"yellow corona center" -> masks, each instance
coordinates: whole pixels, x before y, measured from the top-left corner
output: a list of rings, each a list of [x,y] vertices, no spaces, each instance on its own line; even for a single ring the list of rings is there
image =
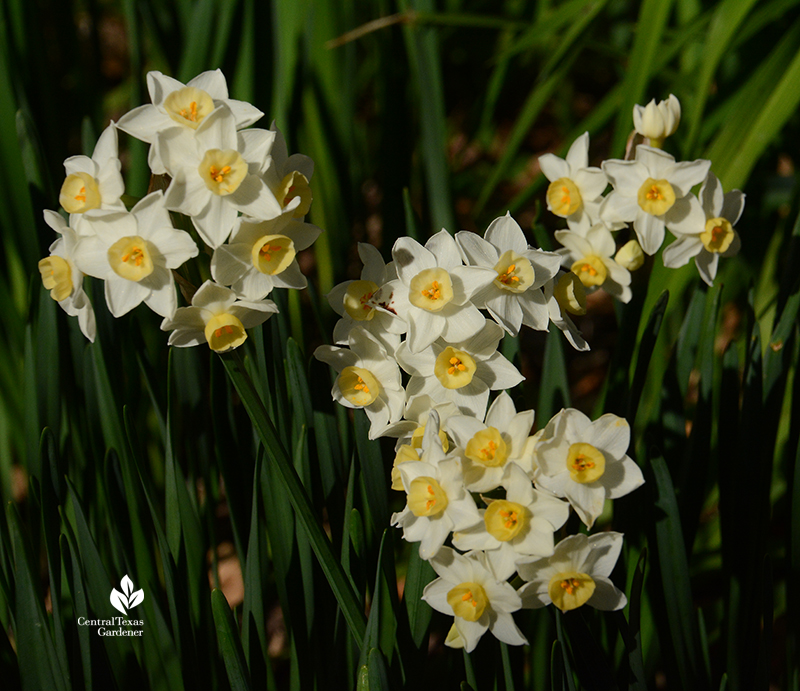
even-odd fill
[[[480,584],[473,582],[464,582],[455,587],[448,592],[447,601],[456,616],[471,622],[477,621],[481,617],[489,603],[488,598],[484,589]]]
[[[530,511],[525,507],[517,503],[504,500],[495,500],[490,503],[484,515],[484,520],[487,532],[498,540],[504,542],[512,540],[519,535],[528,524]]]
[[[337,381],[342,394],[349,402],[358,407],[365,407],[370,405],[378,398],[381,389],[378,381],[370,371],[359,367],[349,366],[342,370]]]
[[[477,368],[474,359],[468,354],[448,346],[440,354],[435,361],[434,374],[443,386],[448,389],[459,389],[469,384],[472,380]]]
[[[248,338],[244,327],[241,321],[235,316],[229,313],[222,313],[214,316],[207,322],[204,332],[205,336],[210,348],[216,352],[220,353],[228,351],[238,347]]]
[[[719,217],[710,219],[706,222],[705,229],[699,236],[704,246],[709,252],[722,253],[728,250],[735,236],[731,223],[724,218]]]
[[[62,207],[69,213],[83,213],[101,206],[101,197],[97,181],[94,177],[84,172],[69,174],[62,185],[59,196],[59,201]]]
[[[585,443],[574,443],[569,448],[567,460],[566,464],[572,480],[579,483],[584,484],[595,482],[604,474],[605,466],[605,457],[602,452],[592,445]]]
[[[421,517],[426,516],[438,516],[446,510],[448,503],[447,495],[436,480],[432,477],[422,476],[411,481],[407,498],[409,510],[416,516]]]
[[[411,442],[412,449],[421,449],[426,425],[421,425],[412,433]],[[438,435],[442,443],[443,450],[446,452],[450,449],[450,443],[446,434],[442,429],[440,429]]]
[[[404,444],[398,448],[391,473],[391,489],[398,491],[403,491],[404,489],[402,478],[399,467],[401,463],[409,461],[419,461],[420,457],[418,451],[410,445]]]
[[[567,217],[577,212],[582,207],[582,197],[577,187],[571,179],[567,178],[560,178],[549,185],[546,196],[548,207],[555,215],[562,217]]]
[[[600,286],[605,282],[608,273],[606,267],[601,258],[595,255],[588,255],[574,262],[571,267],[571,271],[577,276],[582,284],[587,287],[594,286]]]
[[[229,195],[236,191],[248,173],[248,168],[247,164],[240,154],[234,150],[209,149],[205,154],[198,168],[199,173],[209,190],[218,195],[223,196]]]
[[[561,572],[552,577],[548,586],[548,593],[554,605],[562,611],[569,611],[580,607],[590,599],[595,590],[595,582],[588,574],[576,572]]]
[[[164,101],[163,106],[170,118],[179,123],[192,129],[196,129],[200,124],[214,109],[214,102],[210,95],[204,91],[193,87],[184,87],[170,93]]]
[[[465,455],[472,460],[481,465],[487,467],[499,467],[504,465],[508,457],[508,449],[507,445],[498,429],[493,427],[489,427],[475,434],[467,443],[465,451]]]
[[[554,289],[554,295],[562,310],[577,315],[583,315],[587,313],[586,300],[586,295],[584,286],[576,274],[569,272],[561,275]]]
[[[453,298],[453,291],[451,279],[447,271],[440,268],[424,269],[411,280],[409,286],[409,300],[414,306],[433,312],[437,312],[444,308]]]
[[[309,181],[304,175],[297,171],[292,171],[283,178],[275,195],[282,207],[284,208],[295,198],[300,197],[300,204],[295,208],[292,215],[296,218],[300,218],[304,216],[308,213],[313,199]]]
[[[71,295],[73,290],[72,275],[72,271],[69,263],[63,258],[57,255],[53,255],[39,261],[38,266],[45,289],[50,290],[50,294],[53,299],[59,302],[65,299]]]
[[[139,236],[127,236],[114,243],[108,250],[107,256],[111,267],[118,276],[129,280],[138,282],[151,274],[154,268],[149,243]]]
[[[507,250],[500,258],[494,269],[497,273],[497,277],[494,282],[497,287],[515,293],[520,293],[525,291],[533,284],[535,275],[534,270],[530,262],[525,258],[517,254],[511,250]]]
[[[270,275],[276,275],[281,273],[289,267],[296,255],[293,242],[290,238],[282,235],[265,235],[257,240],[252,247],[251,256],[254,267],[263,274]]]
[[[676,197],[673,188],[669,182],[664,179],[656,180],[652,178],[647,178],[638,191],[637,200],[640,207],[647,213],[656,216],[660,216],[666,213],[674,204]]]
[[[371,281],[365,280],[354,281],[348,286],[343,299],[344,308],[347,314],[353,319],[357,321],[368,321],[373,319],[375,314],[373,306],[369,302],[373,295],[378,289],[377,284]]]

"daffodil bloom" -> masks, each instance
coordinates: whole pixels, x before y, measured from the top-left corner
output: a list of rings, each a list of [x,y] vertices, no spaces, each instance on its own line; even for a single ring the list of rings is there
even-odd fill
[[[466,652],[472,652],[487,629],[502,642],[512,645],[522,645],[528,642],[514,622],[512,613],[522,608],[521,598],[510,584],[497,578],[485,553],[476,551],[463,556],[452,549],[444,547],[429,561],[439,577],[425,587],[422,598],[435,610],[454,617],[454,631],[447,637],[446,644],[450,647],[463,647]]]
[[[407,402],[403,414],[403,419],[388,425],[380,431],[377,436],[385,436],[397,438],[395,449],[398,453],[401,446],[407,445],[414,449],[420,449],[431,411],[435,411],[439,421],[439,435],[444,451],[447,452],[452,444],[446,432],[449,419],[459,414],[458,408],[450,401],[436,403],[427,395],[413,397]]]
[[[651,146],[660,148],[665,138],[671,135],[676,131],[681,119],[681,109],[680,102],[674,95],[670,94],[669,98],[656,104],[655,99],[651,100],[646,107],[636,104],[633,108],[633,121],[636,132],[648,139]]]
[[[339,373],[332,390],[332,397],[343,406],[351,408],[363,408],[371,422],[369,436],[373,440],[388,423],[395,422],[401,418],[405,401],[405,392],[402,386],[400,370],[395,361],[387,355],[385,348],[374,336],[359,326],[351,331],[348,339],[349,349],[324,345],[317,348],[314,353],[315,358],[329,364]]]
[[[96,335],[96,326],[93,308],[82,286],[84,274],[78,269],[74,259],[75,249],[79,239],[75,230],[69,227],[60,214],[49,210],[44,210],[44,221],[61,236],[52,243],[49,249],[50,255],[39,262],[38,266],[45,289],[49,290],[51,296],[68,315],[77,317],[81,331],[89,341],[94,342]]]
[[[407,387],[408,398],[419,395],[428,395],[436,402],[450,401],[457,405],[462,413],[483,419],[488,401],[489,390],[511,389],[525,379],[522,375],[496,348],[504,332],[497,324],[484,320],[485,326],[474,336],[460,343],[448,344],[440,340],[418,353],[413,353],[406,340],[397,348],[396,357],[401,367],[412,376]]]
[[[273,122],[270,129],[274,134],[274,140],[270,153],[270,157],[264,170],[262,176],[265,182],[275,196],[285,213],[297,219],[302,219],[308,212],[313,199],[313,195],[310,182],[314,171],[314,163],[310,157],[300,154],[288,155],[287,145],[283,135]]]
[[[116,317],[122,316],[142,302],[161,316],[171,317],[178,305],[171,271],[198,254],[198,248],[187,232],[173,228],[161,191],[156,191],[140,200],[130,212],[100,212],[81,219],[82,235],[75,250],[75,260],[79,269],[85,273],[105,281],[105,297],[110,311]]]
[[[358,243],[358,253],[364,265],[359,280],[340,283],[331,290],[326,297],[333,310],[342,317],[334,326],[333,335],[334,342],[339,344],[346,343],[350,331],[357,326],[363,327],[382,342],[388,353],[393,354],[400,342],[400,335],[408,330],[404,321],[377,304],[374,298],[382,286],[397,278],[393,262],[385,264],[378,249],[368,243]]]
[[[151,171],[157,176],[168,172],[155,145],[159,133],[169,129],[176,129],[191,134],[197,131],[206,119],[217,106],[223,104],[232,112],[236,130],[248,127],[262,117],[263,113],[249,103],[228,98],[227,80],[219,69],[202,73],[185,84],[156,70],[147,73],[147,85],[152,103],[140,106],[130,111],[119,120],[117,127],[134,137],[151,144],[148,160]]]
[[[554,532],[565,523],[569,515],[569,504],[548,494],[534,489],[529,477],[519,466],[508,464],[502,478],[502,484],[506,491],[505,498],[484,499],[489,506],[480,512],[484,522],[453,534],[453,545],[461,551],[482,550],[492,553],[495,572],[502,581],[514,575],[517,561],[532,556],[550,556],[554,551]]]
[[[734,227],[743,212],[745,195],[737,189],[723,194],[721,182],[710,172],[699,192],[699,198],[705,219],[704,223],[682,233],[674,232],[678,238],[664,250],[663,257],[665,266],[672,268],[682,267],[693,257],[701,277],[708,285],[712,285],[717,271],[719,257],[730,257],[738,253],[741,246],[740,238]]]
[[[438,416],[432,412],[424,434],[419,461],[411,460],[397,464],[407,499],[406,507],[400,512],[392,515],[391,524],[402,528],[404,539],[410,542],[419,542],[419,554],[424,559],[431,559],[440,549],[452,531],[465,529],[479,522],[480,518],[473,499],[464,487],[459,456],[455,452],[445,453],[439,435]]]
[[[588,166],[589,135],[587,131],[574,141],[564,160],[550,153],[539,157],[539,164],[545,176],[550,182],[546,196],[548,209],[556,215],[566,219],[570,225],[583,226],[587,203],[597,203],[608,183],[605,173],[600,168]]]
[[[187,131],[183,128],[170,128],[156,134],[156,147],[167,171],[173,179],[164,194],[168,209],[188,215],[204,242],[213,248],[219,247],[230,235],[239,212],[255,220],[270,220],[282,214],[282,208],[260,176],[268,162],[269,150],[275,133],[264,130],[252,129],[237,133],[235,117],[227,105],[221,104],[206,116],[196,130]]]
[[[97,142],[91,158],[83,155],[73,156],[64,161],[66,176],[61,188],[59,198],[60,204],[70,215],[87,213],[97,210],[110,210],[125,211],[125,207],[120,198],[124,192],[124,183],[120,172],[121,164],[118,157],[118,140],[115,126],[113,121],[103,132]],[[71,219],[71,223],[76,224],[77,220]]]
[[[613,257],[616,247],[612,234],[603,224],[596,224],[584,236],[567,230],[556,231],[554,238],[565,247],[558,250],[565,266],[578,277],[584,287],[592,290],[601,288],[626,304],[632,297],[630,287],[631,277],[629,271],[616,262]]]
[[[430,238],[424,247],[411,238],[401,237],[395,243],[392,253],[399,280],[389,282],[380,292],[384,295],[391,295],[392,308],[408,325],[407,347],[414,353],[419,353],[440,337],[451,343],[464,341],[479,332],[484,325],[485,319],[471,301],[471,297],[497,278],[497,273],[491,269],[464,266],[455,239],[443,230]],[[382,302],[386,298],[380,297],[376,302]]]
[[[465,457],[462,461],[466,486],[470,491],[487,492],[501,485],[504,474],[508,466],[515,465],[528,474],[532,474],[533,450],[530,434],[534,419],[534,411],[528,410],[517,413],[513,402],[507,392],[503,391],[496,398],[487,412],[485,423],[473,416],[459,415],[448,420],[448,430],[458,446],[465,450]]]
[[[471,299],[476,307],[486,309],[497,323],[513,336],[517,335],[523,323],[537,330],[547,330],[549,323],[547,305],[541,288],[558,272],[560,259],[555,253],[547,252],[529,247],[522,230],[512,217],[508,214],[493,221],[482,238],[472,232],[462,231],[456,234],[456,241],[469,265],[490,269],[495,272],[495,279]]]
[[[709,169],[710,161],[676,162],[672,156],[656,148],[640,145],[636,148],[635,161],[608,160],[603,163],[603,168],[614,189],[603,201],[600,208],[600,216],[604,222],[632,222],[640,245],[646,254],[653,255],[663,243],[666,227],[676,234],[689,232],[701,222],[703,213],[697,198],[690,194],[692,187],[704,180]]]
[[[172,317],[164,319],[160,328],[164,331],[171,331],[169,345],[179,347],[189,347],[207,343],[212,350],[220,354],[241,346],[247,338],[246,330],[262,324],[279,310],[271,300],[248,301],[238,300],[234,291],[207,280],[193,295],[191,306],[178,308]]]
[[[586,314],[586,299],[585,288],[576,275],[571,272],[563,272],[544,286],[543,291],[547,302],[549,317],[551,321],[565,336],[574,349],[581,351],[588,351],[590,347],[569,315],[581,315]]]
[[[592,422],[587,416],[575,409],[562,410],[549,421],[535,447],[535,460],[538,466],[534,479],[536,486],[548,491],[559,497],[566,497],[587,527],[591,528],[603,509],[605,499],[614,499],[629,493],[645,482],[640,468],[626,453],[630,440],[630,427],[625,419],[612,414],[607,414]]]
[[[274,287],[300,289],[307,287],[307,280],[300,270],[296,257],[297,253],[312,245],[322,231],[314,225],[298,221],[290,215],[281,215],[274,219],[263,221],[255,221],[242,217],[236,220],[229,242],[218,247],[214,252],[211,262],[212,276],[216,282],[230,287],[241,297],[248,300],[258,300],[267,296]]]
[[[614,532],[604,532],[589,536],[579,534],[568,537],[557,544],[552,556],[534,560],[517,562],[517,572],[527,582],[518,592],[525,608],[542,608],[552,603],[565,613],[586,604],[600,610],[611,611],[622,609],[627,603],[627,596],[614,586],[609,577],[617,561],[622,547],[623,534]]]

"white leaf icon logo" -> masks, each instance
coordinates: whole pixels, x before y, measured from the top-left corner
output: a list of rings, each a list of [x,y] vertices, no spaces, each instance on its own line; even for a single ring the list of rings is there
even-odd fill
[[[110,597],[110,601],[113,607],[127,616],[127,610],[139,605],[144,600],[144,594],[142,588],[134,592],[134,584],[127,574],[123,578],[120,584],[123,592],[119,591],[113,587]]]
[[[113,607],[122,613],[127,616],[127,612],[126,607],[127,603],[127,599],[122,593],[113,588],[110,597],[110,601]]]

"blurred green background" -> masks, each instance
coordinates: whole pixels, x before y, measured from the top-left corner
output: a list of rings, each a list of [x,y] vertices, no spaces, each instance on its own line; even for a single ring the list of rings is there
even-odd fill
[[[6,507],[0,527],[0,657],[5,683],[36,688],[348,688],[394,676],[398,688],[457,688],[464,679],[477,688],[570,688],[593,677],[622,688],[800,688],[796,655],[800,607],[794,586],[800,576],[797,341],[797,166],[800,137],[800,0],[486,0],[274,0],[2,1],[0,17],[0,228],[2,235],[0,362],[0,491]],[[648,491],[619,503],[611,525],[628,533],[627,560],[614,574],[633,600],[625,618],[563,617],[529,612],[523,626],[534,644],[525,652],[483,642],[471,659],[441,648],[443,622],[415,603],[397,604],[398,578],[414,596],[427,572],[386,528],[390,505],[380,444],[366,444],[364,419],[351,422],[330,404],[328,371],[308,358],[315,345],[329,340],[335,317],[322,296],[336,283],[359,273],[356,242],[371,242],[388,258],[393,240],[404,233],[422,240],[440,228],[482,230],[509,209],[535,244],[550,249],[557,222],[542,209],[546,184],[536,160],[545,151],[563,155],[575,137],[589,130],[591,163],[624,155],[633,105],[671,93],[681,99],[684,120],[665,148],[680,159],[709,158],[724,187],[747,193],[740,257],[722,262],[715,289],[705,290],[692,266],[668,272],[657,259],[634,279],[635,300],[623,309],[599,298],[581,324],[593,349],[588,355],[565,352],[559,334],[531,334],[504,346],[529,378],[517,401],[537,410],[537,427],[569,401],[588,412],[628,414],[637,436],[632,454],[647,469]],[[156,69],[184,81],[217,66],[226,74],[232,97],[252,102],[285,133],[290,147],[315,159],[311,221],[326,231],[301,262],[312,284],[306,293],[274,296],[283,312],[249,340],[244,360],[223,362],[200,348],[169,353],[157,316],[142,308],[114,322],[92,282],[99,336],[92,347],[42,288],[36,265],[54,239],[41,210],[57,208],[65,157],[91,151],[102,127],[148,99],[144,74]],[[310,500],[312,518],[330,533],[337,566],[318,567],[304,519],[270,469],[273,451],[252,433],[253,408],[240,387],[248,371]],[[74,623],[80,611],[96,611],[125,572],[146,588],[150,637],[139,643],[89,640]],[[145,145],[120,134],[123,171],[131,200],[144,195],[149,185]],[[211,599],[208,585],[221,586],[237,615],[233,618],[219,592]]]

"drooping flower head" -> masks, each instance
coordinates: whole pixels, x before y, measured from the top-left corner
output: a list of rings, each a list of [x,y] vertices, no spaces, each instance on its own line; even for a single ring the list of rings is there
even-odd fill
[[[216,352],[223,353],[238,347],[244,343],[247,338],[246,330],[262,324],[278,311],[276,305],[270,300],[251,301],[239,300],[233,291],[207,280],[193,296],[191,306],[178,308],[173,316],[164,320],[161,325],[162,331],[171,331],[169,345],[180,347],[188,347],[206,343]]]

